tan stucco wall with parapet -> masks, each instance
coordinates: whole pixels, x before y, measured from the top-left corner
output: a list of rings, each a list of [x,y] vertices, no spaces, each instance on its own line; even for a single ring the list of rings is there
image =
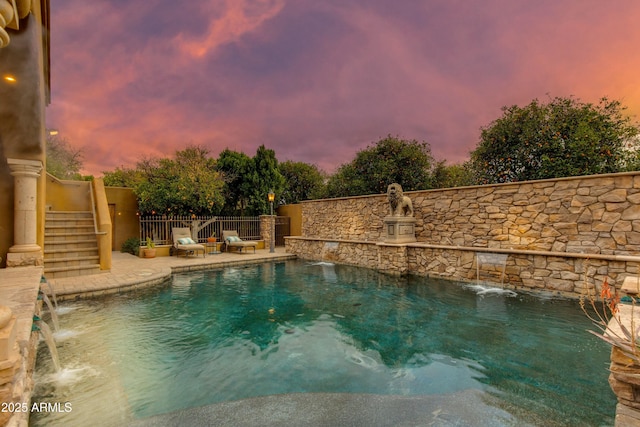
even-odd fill
[[[105,187],[107,199],[112,215],[113,239],[113,251],[120,251],[122,245],[127,239],[132,237],[139,238],[140,234],[137,200],[131,188],[117,187]]]
[[[10,43],[0,48],[0,123],[0,255],[2,259],[0,267],[6,267],[6,255],[10,247],[14,245],[14,178],[7,163],[7,158],[45,162],[45,109],[48,91],[48,67],[45,63],[47,45],[42,43],[48,38],[44,35],[41,8],[49,6],[46,1],[19,0],[15,2],[20,20],[3,27],[10,38]],[[42,246],[44,242],[44,200],[45,180],[43,173],[37,181],[37,207],[36,224],[37,244]],[[13,7],[14,3],[0,0],[4,5],[10,4],[12,11],[11,20],[15,19]]]

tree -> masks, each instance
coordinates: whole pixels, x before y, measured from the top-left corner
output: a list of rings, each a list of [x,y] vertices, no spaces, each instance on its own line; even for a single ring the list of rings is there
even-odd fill
[[[201,147],[193,146],[176,152],[175,159],[145,159],[137,163],[136,175],[131,173],[134,178],[134,192],[137,196],[139,209],[144,214],[189,215],[215,215],[219,213],[223,204],[222,188],[224,183],[220,174],[216,169],[216,161],[208,156],[208,149]],[[141,178],[135,179],[137,173]],[[124,176],[129,176],[128,172]]]
[[[636,171],[640,170],[640,134],[636,135],[636,136],[625,141],[625,145],[624,150],[626,154],[624,169],[626,171]]]
[[[268,192],[274,190],[278,201],[284,188],[284,178],[278,169],[278,164],[274,150],[268,149],[261,145],[252,159],[245,154],[232,151],[227,149],[220,153],[218,161],[218,169],[224,176],[226,197],[224,213],[229,215],[233,214],[248,215],[260,215],[269,213],[269,205],[267,199]]]
[[[340,166],[338,170],[329,180],[327,184],[327,192],[329,197],[340,197],[367,194],[376,194],[385,193],[389,184],[396,182],[402,185],[404,191],[433,188],[433,182],[432,169],[434,162],[429,144],[414,140],[408,141],[389,136],[357,153],[355,158],[352,162]]]
[[[208,157],[208,151],[205,147],[192,146],[176,153],[174,164],[174,171],[176,178],[175,186],[182,203],[177,204],[182,207],[183,213],[188,208],[188,213],[205,214],[217,214],[222,208],[224,200],[221,192],[223,187],[223,180],[216,168],[216,163],[215,159]]]
[[[271,149],[267,149],[263,144],[257,150],[256,154],[253,158],[254,168],[253,172],[249,175],[250,189],[249,202],[247,208],[247,215],[255,215],[268,214],[270,208],[267,196],[270,191],[274,192],[276,196],[276,203],[280,201],[284,188],[285,180],[278,168],[278,162],[275,156],[275,151]]]
[[[474,185],[475,183],[469,161],[461,164],[446,165],[446,161],[442,161],[437,163],[436,167],[434,168],[433,175],[434,188],[447,188]]]
[[[222,174],[224,182],[224,195],[225,199],[222,213],[228,215],[244,215],[250,194],[250,187],[251,183],[247,180],[248,175],[254,170],[253,160],[246,154],[225,149],[220,154],[217,163],[217,169]]]
[[[286,161],[279,164],[279,170],[285,180],[285,185],[281,199],[286,203],[291,204],[306,200],[316,199],[322,197],[324,193],[324,182],[325,178],[323,172],[320,171],[317,166],[301,162]]]
[[[623,113],[625,109],[618,101],[610,101],[604,97],[597,106],[574,99],[556,97],[547,104],[542,104],[536,99],[523,108],[516,106],[502,108],[503,116],[481,130],[481,140],[471,155],[472,167],[478,183],[495,183],[615,172],[626,169],[628,160],[633,153],[625,149],[625,143],[638,134],[638,128]]]
[[[60,179],[71,180],[79,180],[83,179],[80,171],[83,165],[82,158],[82,150],[73,148],[66,139],[62,138],[57,134],[53,135],[47,133],[46,142],[46,171],[52,175]]]
[[[103,171],[103,178],[105,186],[135,188],[138,183],[143,179],[143,177],[139,170],[122,167],[117,167],[113,172]]]

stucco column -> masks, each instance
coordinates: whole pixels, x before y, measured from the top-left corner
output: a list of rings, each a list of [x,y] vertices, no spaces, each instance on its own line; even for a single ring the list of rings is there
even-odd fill
[[[42,265],[42,249],[37,243],[37,197],[38,179],[43,167],[42,162],[36,160],[10,159],[7,162],[14,178],[14,245],[10,247],[7,257],[7,266],[28,265]]]

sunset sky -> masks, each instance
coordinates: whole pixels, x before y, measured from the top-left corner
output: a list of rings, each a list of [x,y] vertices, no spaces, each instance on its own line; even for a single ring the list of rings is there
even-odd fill
[[[593,104],[605,96],[622,102],[637,122],[640,111],[640,1],[634,0],[227,0],[60,0],[51,2],[51,56],[52,102],[47,108],[47,126],[84,153],[84,173],[98,176],[119,166],[132,167],[143,157],[166,157],[190,145],[205,145],[214,157],[226,147],[253,156],[260,144],[275,150],[277,159],[310,162],[330,173],[354,158],[354,154],[388,135],[430,143],[435,158],[452,164],[466,160],[479,141],[480,129],[502,115],[502,106],[525,105],[535,99],[572,96]]]

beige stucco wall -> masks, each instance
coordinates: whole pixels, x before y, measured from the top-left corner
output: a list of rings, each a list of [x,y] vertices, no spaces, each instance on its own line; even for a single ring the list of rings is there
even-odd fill
[[[277,207],[277,216],[285,216],[290,218],[290,229],[289,231],[291,236],[298,236],[302,235],[302,204],[291,204]]]
[[[46,206],[54,211],[91,211],[91,199],[89,194],[91,183],[87,181],[59,180],[51,175],[47,175],[46,181]]]
[[[131,188],[115,187],[105,187],[106,194],[108,203],[113,211],[112,223],[113,231],[113,251],[120,251],[122,245],[129,237],[140,237],[137,200]]]

